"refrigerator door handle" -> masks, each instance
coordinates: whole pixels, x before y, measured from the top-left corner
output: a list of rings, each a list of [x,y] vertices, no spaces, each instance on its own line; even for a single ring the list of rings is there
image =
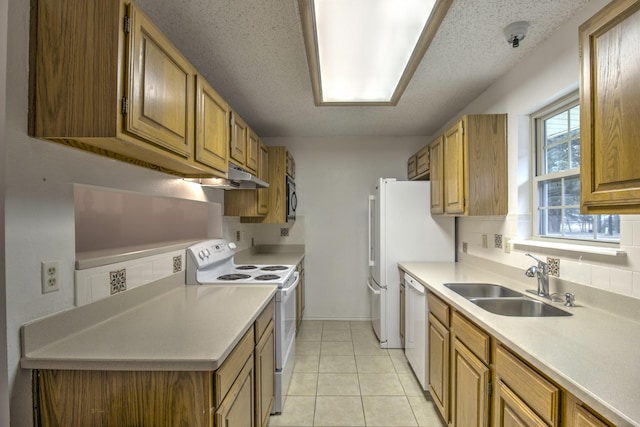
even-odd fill
[[[369,195],[368,202],[368,240],[369,244],[368,265],[373,266],[375,265],[374,254],[374,242],[372,241],[373,235],[373,228],[375,224],[375,221],[372,216],[375,211],[375,195]]]
[[[369,279],[367,279],[367,287],[376,295],[380,295],[381,293],[381,289],[376,290],[371,284],[371,280]]]

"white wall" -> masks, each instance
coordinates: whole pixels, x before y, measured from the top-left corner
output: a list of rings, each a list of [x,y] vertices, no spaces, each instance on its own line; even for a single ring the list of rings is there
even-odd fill
[[[20,350],[19,329],[21,324],[38,317],[72,307],[73,303],[73,272],[75,257],[74,214],[73,187],[74,183],[117,189],[151,195],[157,195],[202,201],[222,202],[222,190],[205,189],[177,178],[52,143],[32,139],[27,136],[28,64],[29,2],[22,0],[9,0],[8,40],[5,44],[5,25],[0,25],[3,30],[0,40],[1,47],[7,46],[6,125],[5,146],[5,170],[3,176],[6,180],[5,208],[6,276],[6,312],[7,350],[11,421],[11,426],[32,426],[31,389],[30,371],[19,368]],[[40,291],[40,261],[59,260],[61,291],[43,295]],[[6,2],[0,3],[0,21],[4,21],[7,15],[3,12]],[[0,400],[0,414],[7,414]]]
[[[406,179],[406,164],[408,157],[429,141],[426,137],[364,137],[360,138],[264,138],[268,146],[284,145],[291,151],[296,161],[296,186],[299,202],[297,214],[303,217],[305,244],[306,298],[305,319],[369,319],[368,297],[365,282],[368,275],[367,258],[367,223],[368,207],[367,198],[377,177],[393,177]]]
[[[463,112],[476,113],[508,113],[509,153],[509,213],[508,217],[461,218],[459,222],[459,252],[463,242],[467,242],[469,254],[524,269],[532,263],[521,250],[507,254],[491,245],[495,234],[501,234],[505,237],[516,237],[525,238],[531,236],[530,175],[530,114],[551,101],[579,87],[578,26],[607,4],[608,0],[592,0],[583,10],[548,39],[535,51],[470,104]],[[575,254],[553,250],[536,250],[538,254],[560,258],[560,278],[624,295],[640,298],[640,216],[628,215],[621,218],[621,248],[626,251],[626,257],[604,257],[581,253]],[[488,234],[490,248],[482,248],[482,234]]]

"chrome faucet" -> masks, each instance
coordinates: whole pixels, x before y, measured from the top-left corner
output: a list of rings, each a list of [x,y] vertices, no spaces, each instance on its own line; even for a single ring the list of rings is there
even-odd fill
[[[537,277],[537,291],[531,290],[527,291],[542,297],[551,299],[549,292],[549,274],[548,264],[529,253],[524,254],[530,257],[537,261],[537,266],[530,266],[525,272],[526,277]]]

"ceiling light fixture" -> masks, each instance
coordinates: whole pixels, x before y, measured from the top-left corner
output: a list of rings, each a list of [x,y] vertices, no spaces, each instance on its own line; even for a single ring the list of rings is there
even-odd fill
[[[518,21],[512,23],[508,25],[504,28],[504,34],[507,41],[514,48],[519,47],[519,43],[525,38],[529,23],[525,21]]]
[[[316,105],[396,105],[423,57],[453,0],[354,0],[298,0],[308,62]]]

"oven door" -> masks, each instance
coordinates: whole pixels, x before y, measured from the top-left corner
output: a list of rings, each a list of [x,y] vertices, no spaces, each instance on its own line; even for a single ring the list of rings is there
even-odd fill
[[[285,288],[279,289],[276,294],[275,321],[276,332],[275,337],[276,370],[282,370],[286,363],[295,341],[296,329],[296,288],[299,282],[299,273],[294,271],[295,280]]]
[[[295,220],[296,216],[297,202],[297,196],[296,192],[295,183],[291,178],[287,176],[287,210],[286,214],[287,216],[287,220]]]

